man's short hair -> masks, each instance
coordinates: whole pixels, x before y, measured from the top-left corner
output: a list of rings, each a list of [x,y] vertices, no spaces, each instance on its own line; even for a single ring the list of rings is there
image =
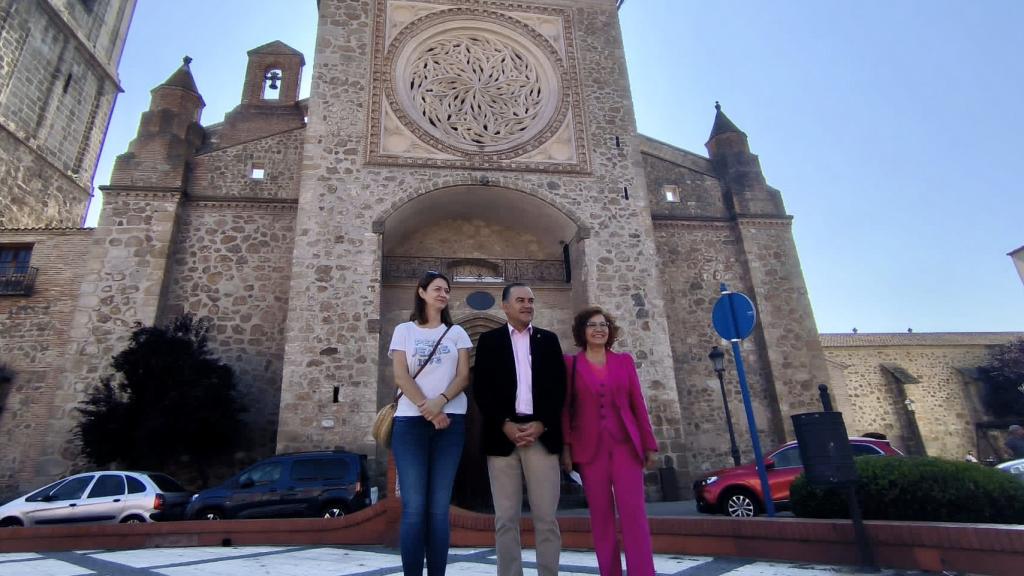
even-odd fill
[[[1013,433],[1023,430],[1021,426],[1016,424],[1014,425],[1009,426],[1008,431],[1008,432]]]
[[[511,290],[518,287],[530,288],[527,284],[516,282],[505,285],[502,291],[502,302],[506,302],[508,301]]]

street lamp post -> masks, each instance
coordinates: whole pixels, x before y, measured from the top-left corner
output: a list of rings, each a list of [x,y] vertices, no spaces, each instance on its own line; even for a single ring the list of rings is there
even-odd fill
[[[733,426],[731,419],[731,414],[724,386],[724,380],[723,375],[725,370],[724,365],[724,360],[725,354],[720,350],[718,346],[714,346],[707,357],[712,361],[714,370],[717,375],[722,396],[726,422],[730,440],[730,450],[735,467],[740,465],[740,453],[736,441]]]

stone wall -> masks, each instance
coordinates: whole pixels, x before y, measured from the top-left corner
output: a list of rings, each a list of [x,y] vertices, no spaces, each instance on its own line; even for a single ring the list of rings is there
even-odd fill
[[[298,199],[299,174],[301,163],[303,129],[294,129],[280,134],[200,154],[193,159],[187,186],[191,197],[222,197],[284,199]],[[264,176],[258,179],[252,177],[252,169],[255,165],[264,169]]]
[[[99,225],[94,233],[81,277],[81,288],[70,325],[70,344],[67,354],[66,372],[60,375],[50,417],[51,424],[43,442],[42,456],[35,464],[37,477],[44,478],[67,472],[80,459],[80,450],[69,434],[66,424],[73,417],[72,408],[102,376],[111,373],[110,358],[124,348],[135,324],[154,325],[157,317],[180,199],[179,192],[141,192],[108,190]]]
[[[683,440],[687,446],[680,468],[688,475],[680,480],[684,486],[702,472],[732,464],[720,387],[707,355],[713,346],[719,345],[727,356],[726,389],[738,445],[745,460],[752,459],[750,438],[730,345],[722,341],[711,326],[712,307],[720,294],[719,283],[726,282],[732,290],[750,293],[750,283],[735,223],[721,222],[677,221],[657,221],[655,229],[660,260],[659,269],[666,290],[667,312],[672,332],[670,343],[673,355],[677,389],[682,415]],[[777,416],[773,409],[773,397],[760,334],[757,330],[753,336],[742,343],[742,352],[760,437],[766,449],[784,440],[777,432]]]
[[[547,243],[530,234],[486,221],[488,214],[481,214],[480,218],[471,220],[445,220],[428,224],[413,235],[396,244],[385,256],[438,256],[446,258],[501,258],[547,260],[562,260],[562,254],[558,246]]]
[[[53,477],[37,478],[33,475],[35,461],[43,456],[43,441],[49,432],[57,385],[66,363],[70,326],[93,230],[61,230],[0,231],[0,244],[32,245],[31,266],[39,269],[34,290],[30,296],[0,295],[0,363],[5,363],[13,370],[15,377],[0,412],[0,438],[5,439],[0,454],[0,502]],[[66,433],[73,424],[72,413],[58,424]]]
[[[291,255],[295,222],[294,205],[286,204],[250,205],[200,201],[187,203],[183,209],[168,272],[168,287],[161,305],[159,323],[166,323],[176,316],[186,312],[212,320],[209,341],[212,352],[234,369],[241,400],[248,410],[243,416],[250,427],[253,454],[266,456],[274,452],[278,414]]]
[[[979,417],[976,399],[977,382],[965,377],[959,368],[972,369],[982,364],[993,347],[1023,336],[1019,333],[920,333],[916,334],[821,334],[824,354],[836,368],[831,384],[835,394],[848,396],[849,400],[843,410],[849,433],[880,432],[887,435],[900,449],[910,431],[905,428],[911,417],[916,420],[928,455],[960,460],[968,450],[978,450],[974,426]],[[882,364],[897,365],[920,382],[902,384],[903,394],[913,402],[914,412],[909,413],[893,376]]]
[[[707,158],[669,145],[641,135],[639,141],[643,156],[644,172],[651,203],[651,214],[654,219],[673,219],[696,217],[713,219],[727,218],[729,213],[722,184],[714,173],[711,163]],[[667,201],[664,190],[666,186],[675,186],[681,196],[677,202]]]

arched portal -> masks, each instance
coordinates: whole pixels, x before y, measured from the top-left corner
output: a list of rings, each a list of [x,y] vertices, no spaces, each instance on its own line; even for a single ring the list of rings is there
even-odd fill
[[[523,282],[531,286],[538,300],[534,323],[556,332],[565,343],[571,342],[570,327],[574,304],[584,301],[581,282],[572,282],[571,261],[578,230],[572,218],[550,204],[525,193],[497,186],[454,186],[423,194],[394,210],[383,223],[381,296],[380,375],[377,398],[380,406],[392,400],[395,388],[392,367],[387,352],[395,325],[408,320],[414,300],[416,282],[428,269],[445,273],[453,282],[449,307],[454,320],[468,332],[475,345],[480,334],[505,323],[499,300],[502,288],[508,282]],[[468,508],[486,509],[490,501],[485,462],[479,451],[480,423],[473,407],[467,419],[467,443],[453,501]]]

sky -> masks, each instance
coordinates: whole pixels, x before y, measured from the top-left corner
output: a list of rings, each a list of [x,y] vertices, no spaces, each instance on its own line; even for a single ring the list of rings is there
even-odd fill
[[[1017,28],[1024,19],[1024,3],[1017,0],[922,0],[822,2],[818,0],[627,0],[619,12],[638,130],[643,134],[702,155],[713,120],[715,100],[748,138],[770,185],[783,192],[819,332],[895,332],[1024,331],[1024,286],[1007,253],[1024,245],[1024,205],[1018,135],[1024,134],[1024,115],[1017,109],[1024,100],[1024,37]],[[119,70],[124,93],[118,97],[94,184],[107,184],[115,156],[126,151],[154,89],[176,70],[186,53],[204,102],[203,124],[217,123],[239,102],[248,50],[278,39],[307,55],[301,94],[308,97],[316,32],[316,0],[139,0]],[[87,225],[95,224],[101,202],[95,202]]]

